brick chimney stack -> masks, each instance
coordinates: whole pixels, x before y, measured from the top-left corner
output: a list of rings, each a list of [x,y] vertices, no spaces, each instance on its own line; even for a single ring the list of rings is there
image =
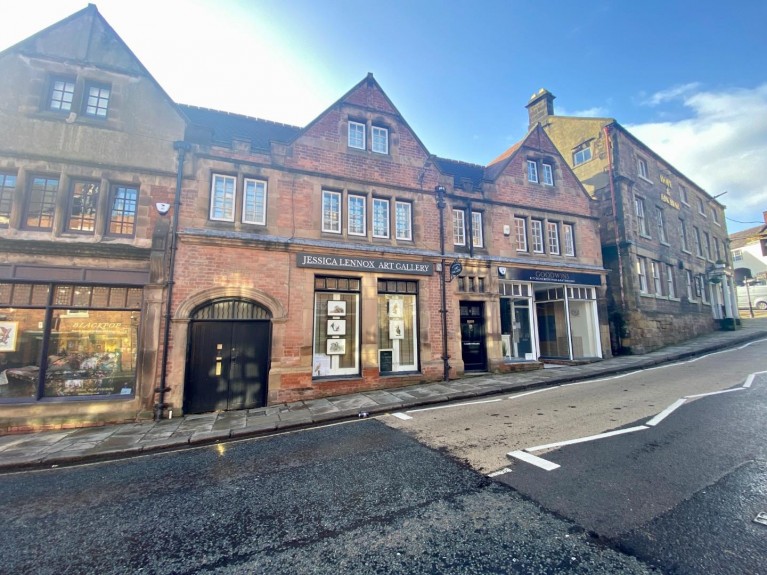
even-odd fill
[[[529,102],[526,106],[528,110],[529,120],[529,129],[539,122],[543,123],[548,116],[554,115],[554,107],[553,103],[555,96],[548,91],[542,88],[537,93],[533,94]]]

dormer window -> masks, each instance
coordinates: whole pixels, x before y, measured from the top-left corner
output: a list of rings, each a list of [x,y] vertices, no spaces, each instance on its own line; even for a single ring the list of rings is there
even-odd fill
[[[532,160],[527,160],[527,175],[528,181],[534,183],[538,183],[538,172],[537,163]]]
[[[365,150],[365,124],[349,121],[348,134],[348,146],[352,148]]]
[[[75,84],[74,78],[54,77],[51,81],[51,85],[49,97],[49,109],[53,111],[70,112],[74,96]]]
[[[388,138],[389,133],[388,129],[376,126],[372,126],[372,151],[377,153],[388,154],[388,147],[389,143]]]

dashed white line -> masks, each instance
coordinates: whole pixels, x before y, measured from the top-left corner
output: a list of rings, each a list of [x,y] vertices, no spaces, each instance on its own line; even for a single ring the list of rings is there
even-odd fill
[[[683,398],[676,401],[664,410],[645,423],[647,424],[645,425],[654,426],[659,423],[674,411],[683,405],[687,400]]]
[[[767,371],[763,371],[759,372],[756,372],[749,375],[746,381],[743,385],[743,388],[750,388],[752,385],[754,380],[757,375],[767,374]]]
[[[523,451],[514,451],[507,454],[509,456],[526,462],[543,469],[549,471],[559,468],[559,465],[544,459]]]
[[[517,399],[522,397],[547,391],[557,388],[561,386],[553,386],[535,390],[521,393],[507,397],[507,399]]]
[[[492,478],[495,477],[509,473],[513,470],[507,467],[488,474],[488,477]]]
[[[458,404],[451,404],[419,409],[412,410],[408,410],[407,414],[408,413],[414,413],[435,410],[452,408],[456,408],[468,405],[472,405],[490,403],[498,402],[503,401],[502,397],[497,399],[486,400],[470,402],[465,402]]]
[[[404,413],[399,412],[391,414],[393,415],[393,416],[403,420],[408,420],[413,419],[412,417]]]

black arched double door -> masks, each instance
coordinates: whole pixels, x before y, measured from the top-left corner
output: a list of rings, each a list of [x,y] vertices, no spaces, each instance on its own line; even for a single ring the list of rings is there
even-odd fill
[[[190,339],[185,388],[185,413],[198,413],[255,408],[266,405],[269,364],[269,352],[271,345],[271,320],[257,316],[268,316],[268,312],[256,304],[226,300],[213,303],[197,311],[193,316],[190,326]]]

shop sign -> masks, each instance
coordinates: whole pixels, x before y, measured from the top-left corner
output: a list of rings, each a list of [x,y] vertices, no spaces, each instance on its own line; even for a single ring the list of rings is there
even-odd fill
[[[559,270],[543,270],[512,268],[508,268],[506,274],[507,279],[520,281],[565,284],[591,285],[596,286],[601,285],[601,276],[597,274],[582,273]]]
[[[419,275],[433,275],[433,263],[421,262],[409,262],[386,259],[358,257],[330,256],[311,254],[297,254],[297,267],[303,267],[327,269],[392,273]]]
[[[663,202],[678,210],[680,210],[681,206],[681,204],[666,194],[665,193],[661,193],[660,197]]]

